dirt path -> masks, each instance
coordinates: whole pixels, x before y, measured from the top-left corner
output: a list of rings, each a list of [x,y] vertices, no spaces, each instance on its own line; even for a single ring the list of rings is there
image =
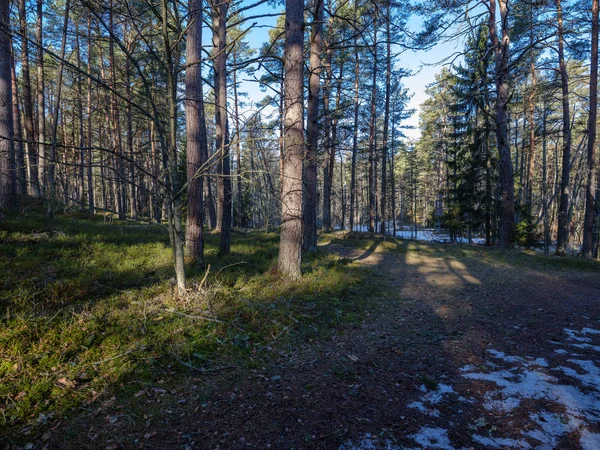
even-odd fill
[[[150,405],[165,404],[162,416],[147,416],[143,410],[131,411],[107,404],[93,414],[98,423],[74,440],[51,437],[46,448],[231,448],[426,449],[515,448],[600,449],[600,278],[597,273],[534,270],[495,262],[492,258],[462,253],[452,246],[401,244],[393,251],[376,245],[364,252],[330,245],[328,250],[353,259],[372,270],[373,301],[366,319],[360,326],[332,332],[331,339],[310,342],[281,351],[273,365],[241,373],[223,373],[213,379],[191,378],[183,387],[169,391],[154,387],[140,391],[140,397]]]

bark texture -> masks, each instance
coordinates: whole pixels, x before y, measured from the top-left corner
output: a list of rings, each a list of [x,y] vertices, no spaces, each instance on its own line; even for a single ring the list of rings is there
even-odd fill
[[[304,154],[303,115],[303,47],[304,43],[303,26],[303,16],[304,6],[302,0],[286,0],[285,47],[284,55],[285,65],[284,89],[285,95],[284,120],[284,141],[285,151],[283,161],[282,192],[281,200],[282,208],[282,219],[278,265],[280,273],[292,279],[301,278],[302,215],[302,192],[303,188],[302,175],[302,161]]]

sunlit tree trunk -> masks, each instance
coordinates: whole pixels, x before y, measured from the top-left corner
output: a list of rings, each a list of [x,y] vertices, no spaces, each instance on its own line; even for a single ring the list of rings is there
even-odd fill
[[[391,65],[391,8],[389,0],[387,6],[387,13],[385,18],[386,22],[386,75],[385,98],[382,151],[382,158],[381,167],[382,173],[380,210],[381,208],[381,219],[380,234],[386,235],[386,227],[387,217],[386,213],[387,191],[387,167],[388,145],[389,126],[390,104]]]
[[[207,140],[204,113],[201,64],[202,54],[202,13],[200,0],[189,0],[189,18],[190,24],[187,35],[186,54],[186,120],[187,148],[186,152],[187,162],[188,194],[188,199],[186,229],[186,252],[189,259],[195,262],[202,262],[204,249],[203,232],[204,215],[203,194],[203,174],[199,172],[204,162],[202,156],[207,150]]]
[[[317,160],[318,156],[317,152],[319,131],[319,109],[320,87],[321,59],[323,32],[323,23],[324,0],[314,0],[313,22],[310,45],[310,68],[308,88],[307,125],[306,133],[307,141],[304,176],[303,215],[303,249],[308,252],[315,252],[317,248]]]
[[[227,126],[227,105],[226,36],[227,15],[229,7],[229,0],[216,0],[212,2],[213,14],[212,22],[213,26],[214,87],[215,97],[215,141],[216,145],[218,173],[217,182],[217,229],[220,235],[219,253],[224,254],[230,253],[230,247],[232,216],[232,197],[230,163],[230,149]]]
[[[286,0],[285,47],[285,75],[284,79],[285,105],[284,129],[285,149],[283,167],[281,209],[282,207],[282,220],[278,264],[279,272],[292,279],[301,278],[302,215],[302,199],[303,179],[302,161],[304,154],[303,118],[303,48],[304,44],[303,23],[303,17],[304,5],[302,0]]]

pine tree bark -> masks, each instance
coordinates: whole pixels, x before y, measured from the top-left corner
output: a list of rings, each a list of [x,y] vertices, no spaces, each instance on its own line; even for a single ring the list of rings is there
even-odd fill
[[[495,69],[496,102],[495,109],[496,115],[495,120],[497,144],[499,152],[499,168],[502,192],[502,208],[499,245],[504,248],[512,247],[514,224],[514,177],[507,126],[508,121],[509,83],[509,43],[510,45],[508,18],[508,0],[498,0],[501,23],[501,38],[498,34],[496,22],[496,0],[490,0],[488,5],[489,11],[488,29],[494,52]]]
[[[23,87],[23,104],[25,136],[29,166],[29,194],[36,198],[41,196],[38,175],[38,153],[34,135],[33,102],[31,90],[31,83],[29,61],[29,48],[26,11],[26,4],[25,0],[19,0],[19,14],[20,32],[22,37],[21,42],[21,71]]]
[[[56,205],[56,194],[55,171],[57,156],[57,137],[61,99],[66,48],[67,29],[69,20],[70,6],[70,0],[66,0],[63,26],[59,68],[58,71],[57,85],[55,99],[51,137],[51,145],[46,164],[47,166],[47,189],[48,199],[47,216],[52,217],[54,213],[54,209]]]
[[[303,118],[303,50],[304,46],[303,19],[304,4],[302,0],[286,0],[285,47],[284,55],[285,65],[284,90],[285,94],[284,129],[285,149],[283,167],[281,209],[282,207],[282,220],[278,261],[278,269],[281,274],[292,279],[299,279],[301,275],[302,217],[302,199],[303,179],[302,161],[304,154]]]
[[[237,54],[234,48],[233,53],[233,63],[234,67],[233,72],[233,83],[234,105],[234,116],[236,131],[235,139],[236,149],[236,182],[237,186],[236,195],[236,208],[237,212],[236,219],[236,226],[241,227],[243,219],[242,202],[243,192],[241,170],[241,134],[239,114],[237,69],[235,69],[237,66]]]
[[[569,237],[569,228],[568,217],[570,194],[571,125],[570,120],[569,87],[569,79],[564,54],[564,37],[563,22],[561,0],[556,0],[557,14],[558,40],[558,47],[559,69],[561,79],[562,99],[563,144],[562,153],[562,169],[560,186],[557,239],[556,255],[565,256]]]
[[[537,81],[536,74],[535,62],[532,57],[530,66],[531,78],[530,94],[528,100],[528,104],[530,119],[529,118],[530,125],[529,148],[528,155],[526,183],[526,202],[529,213],[532,214],[533,194],[533,183],[535,172],[535,158],[536,146],[535,123],[535,98]]]
[[[93,155],[92,146],[93,140],[92,117],[92,80],[88,76],[87,91],[87,174],[87,185],[88,207],[90,214],[94,214],[95,210],[94,183],[93,176]],[[87,64],[87,69],[88,73],[92,73],[92,40],[91,35],[92,31],[91,16],[91,12],[88,12],[87,46],[87,53],[88,57]]]
[[[349,228],[352,233],[354,229],[355,207],[355,203],[357,195],[356,176],[356,167],[358,147],[358,126],[359,104],[359,78],[360,72],[359,47],[355,45],[355,52],[354,56],[355,61],[354,80],[354,98],[353,102],[354,112],[353,135],[352,146],[351,169],[350,192]],[[354,0],[353,22],[357,30],[358,28],[358,0]]]
[[[226,24],[229,5],[229,0],[218,0],[212,2],[213,16],[212,22],[213,26],[214,73],[215,111],[215,139],[217,155],[218,176],[217,181],[217,229],[220,233],[219,254],[226,254],[230,253],[230,244],[232,217],[232,197],[230,163],[230,149],[227,126],[227,83],[226,60],[227,56],[226,49]]]
[[[319,124],[319,109],[320,87],[321,57],[323,34],[323,22],[324,0],[314,0],[313,21],[310,45],[310,68],[308,88],[307,123],[307,143],[305,163],[303,206],[303,249],[308,252],[316,252],[317,248],[317,171]]]
[[[382,172],[380,209],[381,211],[381,220],[380,233],[385,236],[387,219],[386,211],[387,195],[387,167],[388,145],[390,106],[391,65],[391,10],[390,1],[387,2],[386,25],[386,77],[385,96],[384,119],[382,151],[382,161],[381,168]]]
[[[598,0],[592,0],[592,35],[589,104],[590,111],[588,118],[587,161],[587,176],[585,192],[585,207],[583,231],[582,256],[586,258],[591,258],[593,254],[594,240],[594,219],[597,209],[596,203],[598,199],[594,197],[596,193],[596,178],[595,155],[597,120],[597,113],[598,93],[597,89],[598,77],[598,43],[599,21],[599,9]]]
[[[44,72],[44,58],[42,46],[43,44],[43,5],[44,0],[37,0],[37,16],[36,31],[37,53],[37,98],[38,107],[37,111],[38,117],[38,155],[37,176],[30,173],[30,185],[34,176],[35,176],[40,186],[40,194],[44,191],[46,184],[46,129],[45,89]]]
[[[207,151],[207,141],[204,111],[201,65],[202,53],[202,19],[201,0],[189,0],[188,4],[190,25],[188,31],[186,49],[186,122],[187,144],[186,156],[187,160],[188,200],[186,230],[186,250],[187,256],[191,261],[202,263],[204,251],[203,229],[204,217],[203,192],[203,174],[198,172],[204,163],[203,156]]]
[[[168,135],[163,157],[166,161],[165,166],[168,170],[167,195],[166,207],[175,271],[177,290],[179,296],[184,295],[186,288],[186,280],[184,260],[184,248],[185,242],[182,223],[182,209],[181,192],[182,184],[180,180],[178,169],[177,132],[177,115],[178,111],[177,102],[178,95],[177,84],[178,65],[180,58],[179,52],[170,39],[170,33],[169,18],[171,14],[169,10],[168,0],[162,0],[161,7],[162,37],[165,49],[165,65],[167,78],[168,112],[169,116]]]
[[[20,110],[18,88],[15,64],[15,55],[14,46],[11,41],[11,66],[12,80],[11,78],[13,104],[12,111],[13,115],[14,133],[15,137],[14,144],[16,170],[17,184],[17,193],[21,195],[27,195],[27,170],[25,159],[25,153],[23,141],[23,132],[22,128]],[[37,170],[35,174],[37,177]]]
[[[13,211],[16,207],[16,182],[14,174],[14,143],[12,84],[11,63],[10,14],[9,0],[2,0],[0,4],[0,211]]]
[[[370,117],[369,134],[368,167],[368,182],[369,190],[368,194],[369,202],[369,232],[374,234],[376,226],[376,192],[377,186],[375,165],[376,151],[376,105],[377,99],[378,53],[377,31],[378,23],[376,14],[374,22],[373,55],[373,67],[372,76]]]
[[[333,180],[333,172],[329,172],[334,162],[335,154],[333,151],[332,132],[332,124],[333,120],[330,109],[330,100],[332,89],[331,85],[333,77],[331,63],[332,52],[326,36],[324,44],[326,49],[325,54],[326,54],[324,63],[326,76],[325,80],[323,102],[324,128],[324,146],[325,156],[323,162],[323,213],[322,229],[325,231],[331,231],[331,196]],[[331,20],[330,22],[330,30],[331,28]]]

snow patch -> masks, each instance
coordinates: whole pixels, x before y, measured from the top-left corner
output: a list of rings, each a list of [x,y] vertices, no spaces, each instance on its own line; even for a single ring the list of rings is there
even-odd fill
[[[519,440],[508,438],[497,438],[478,435],[473,435],[472,438],[474,441],[488,448],[506,448],[527,449],[531,448],[530,444],[523,440]]]
[[[375,437],[370,433],[365,433],[358,442],[356,442],[349,440],[340,446],[338,450],[402,450],[402,448],[393,444],[388,438],[382,442],[379,438]]]
[[[454,448],[451,444],[446,429],[435,427],[422,427],[417,434],[411,436],[415,441],[418,444],[426,448],[446,450],[454,450]]]

